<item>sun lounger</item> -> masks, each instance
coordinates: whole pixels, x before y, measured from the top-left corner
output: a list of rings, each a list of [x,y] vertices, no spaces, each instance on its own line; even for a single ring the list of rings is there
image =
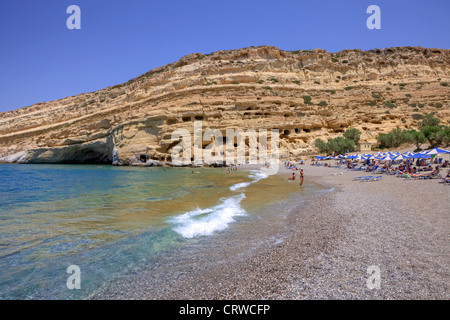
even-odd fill
[[[357,177],[353,178],[353,181],[370,181],[374,179],[379,179],[383,176],[360,176],[362,177]]]
[[[360,177],[354,177],[353,180],[356,181],[357,181],[370,178],[374,176],[362,176]]]
[[[380,176],[373,176],[368,179],[362,180],[363,181],[377,181],[381,179],[382,178],[381,174]]]
[[[353,181],[362,181],[360,182],[367,181],[377,181],[381,179],[382,178],[381,174],[380,176],[365,176],[357,177],[353,178]]]
[[[419,174],[411,175],[411,178],[416,179],[432,179],[441,178],[441,174],[440,176],[439,172],[435,172],[433,173],[423,174]]]

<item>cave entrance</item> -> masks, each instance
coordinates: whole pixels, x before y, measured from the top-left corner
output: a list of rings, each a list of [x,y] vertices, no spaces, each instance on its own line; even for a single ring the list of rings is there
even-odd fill
[[[147,156],[145,154],[141,154],[139,160],[141,161],[139,162],[146,163],[147,161]]]

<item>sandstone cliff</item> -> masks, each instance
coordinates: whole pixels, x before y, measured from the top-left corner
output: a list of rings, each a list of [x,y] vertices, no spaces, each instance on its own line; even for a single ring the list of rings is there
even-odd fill
[[[333,53],[319,49],[288,52],[274,47],[264,46],[217,52],[206,55],[199,53],[191,54],[174,63],[155,69],[125,83],[93,92],[35,105],[0,114],[0,161],[26,163],[69,163],[100,162],[122,164],[136,163],[142,154],[159,161],[170,161],[171,149],[178,143],[171,140],[171,133],[178,128],[185,128],[193,132],[193,120],[203,120],[203,129],[216,128],[225,133],[226,128],[280,129],[281,155],[298,157],[314,151],[313,143],[316,138],[333,138],[349,128],[357,128],[363,132],[361,139],[373,143],[377,135],[395,128],[416,128],[418,115],[433,112],[445,123],[450,123],[450,50],[415,47],[401,47],[367,51],[349,50]]]

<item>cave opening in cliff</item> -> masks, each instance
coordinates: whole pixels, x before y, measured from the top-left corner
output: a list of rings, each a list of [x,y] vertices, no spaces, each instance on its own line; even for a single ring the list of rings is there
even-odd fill
[[[64,159],[52,163],[67,164],[112,164],[112,159],[105,153],[90,149],[86,150],[81,150],[75,153],[69,153]]]
[[[140,162],[144,163],[148,162],[146,161],[148,160],[146,155],[145,154],[141,154],[139,160],[140,158]]]

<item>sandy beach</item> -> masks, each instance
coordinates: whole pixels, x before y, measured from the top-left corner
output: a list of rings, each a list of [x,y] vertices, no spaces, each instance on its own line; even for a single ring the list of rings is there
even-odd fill
[[[90,297],[94,299],[449,299],[450,271],[449,239],[450,221],[449,216],[450,186],[444,185],[438,179],[420,180],[407,180],[384,174],[380,181],[364,182],[353,181],[354,177],[370,174],[342,169],[310,166],[309,161],[304,165],[305,179],[332,189],[332,191],[296,202],[287,216],[287,236],[277,243],[227,260],[227,250],[217,253],[219,259],[205,267],[197,268],[193,261],[185,261],[186,267],[183,272],[169,276],[163,282],[155,280],[154,268],[149,268],[128,276],[113,283],[100,293]],[[369,289],[367,283],[369,266],[377,266],[380,271],[380,289]],[[282,168],[279,174],[289,177],[292,171]]]

